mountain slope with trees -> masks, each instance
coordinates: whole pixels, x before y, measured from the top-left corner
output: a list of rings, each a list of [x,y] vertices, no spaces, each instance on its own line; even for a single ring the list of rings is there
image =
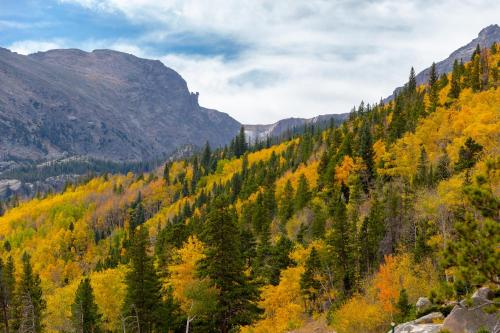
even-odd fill
[[[432,72],[428,83],[418,86],[413,69],[403,90],[389,103],[359,104],[343,124],[321,129],[310,125],[302,133],[248,145],[243,127],[226,148],[213,149],[208,143],[201,153],[187,159],[169,162],[151,173],[101,176],[68,186],[64,192],[3,206],[0,227],[2,266],[0,304],[4,310],[2,325],[6,328],[35,323],[34,332],[82,331],[85,327],[114,332],[287,332],[305,325],[311,318],[323,318],[338,332],[388,332],[391,321],[401,323],[417,317],[413,303],[421,296],[428,296],[435,310],[449,313],[448,301],[468,299],[478,286],[489,286],[498,296],[500,167],[498,144],[500,137],[500,99],[498,70],[500,52],[496,43],[490,48],[477,48],[469,62],[455,63],[452,74]],[[498,314],[497,302],[484,310]]]

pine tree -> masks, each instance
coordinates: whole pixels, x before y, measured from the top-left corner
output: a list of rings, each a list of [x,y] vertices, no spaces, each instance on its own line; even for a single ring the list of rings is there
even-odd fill
[[[330,249],[334,268],[337,274],[341,290],[347,295],[355,285],[355,264],[354,260],[356,247],[354,242],[356,235],[356,231],[354,226],[347,217],[346,206],[338,188],[333,194],[329,204],[330,213],[333,217],[332,231],[327,239],[327,243]]]
[[[287,221],[292,217],[294,210],[293,200],[294,196],[294,191],[290,180],[288,180],[285,185],[284,190],[281,201],[280,208],[280,212],[279,214],[283,223]]]
[[[306,261],[305,266],[305,270],[300,279],[300,286],[302,293],[305,297],[308,303],[308,309],[310,313],[316,309],[321,287],[318,274],[321,269],[321,263],[318,252],[315,247],[313,247]]]
[[[99,312],[93,293],[93,290],[90,283],[90,279],[87,277],[81,280],[76,292],[74,301],[71,307],[72,318],[71,319],[76,333],[97,333],[101,331],[100,327],[102,316]]]
[[[407,290],[403,288],[400,292],[397,304],[396,303],[396,308],[397,308],[399,312],[398,316],[399,322],[404,322],[409,320],[411,315],[412,310],[412,306],[409,302],[408,295],[406,291]]]
[[[206,257],[200,261],[199,272],[202,277],[209,277],[219,291],[217,302],[217,311],[213,315],[214,325],[213,329],[225,333],[236,329],[241,325],[249,324],[255,319],[259,312],[256,302],[258,298],[258,291],[245,274],[245,268],[240,251],[239,234],[235,221],[235,211],[228,206],[227,198],[221,197],[215,199],[211,206],[205,222],[203,234],[203,239],[207,246]]]
[[[430,184],[431,183],[429,175],[429,165],[428,167],[429,162],[428,158],[427,153],[424,146],[420,146],[420,153],[418,162],[417,167],[417,172],[415,176],[415,180],[414,181],[417,186],[421,186]]]
[[[163,172],[163,178],[166,184],[166,185],[170,185],[170,170],[169,163],[165,163],[165,164]]]
[[[138,192],[137,196],[131,207],[129,211],[129,224],[130,232],[133,233],[136,228],[144,223],[146,219],[145,216],[145,211],[144,206],[142,202],[142,196],[141,192]]]
[[[235,138],[234,143],[234,155],[238,158],[245,154],[246,150],[247,152],[248,146],[246,140],[245,130],[243,126],[240,126],[240,131],[237,137]]]
[[[38,333],[43,331],[43,325],[42,323],[43,313],[46,308],[46,303],[43,296],[40,277],[33,272],[30,260],[31,260],[30,256],[26,253],[24,253],[22,258],[23,268],[21,279],[16,291],[16,310],[14,328],[20,332]]]
[[[471,87],[472,91],[476,92],[481,90],[481,75],[480,56],[480,52],[474,56],[469,66],[469,86]]]
[[[363,186],[366,192],[368,189],[370,184],[373,180],[375,176],[375,172],[374,159],[375,154],[373,148],[373,142],[371,130],[370,125],[367,119],[365,119],[362,126],[360,136],[360,142],[359,155],[361,156],[366,167],[366,171],[367,177],[364,177],[363,182]]]
[[[445,151],[443,155],[439,158],[437,166],[436,175],[436,180],[438,181],[448,179],[451,175],[450,168],[450,164],[451,162],[449,157],[446,151]]]
[[[473,61],[476,57],[476,55],[479,56],[481,55],[481,51],[480,46],[481,45],[477,44],[475,49],[471,56],[471,59],[469,60]]]
[[[294,261],[288,256],[292,251],[294,246],[293,242],[285,235],[282,235],[273,247],[272,252],[272,263],[271,268],[272,268],[270,284],[274,285],[278,285],[280,278],[280,272],[290,266],[294,265]]]
[[[433,62],[431,67],[429,79],[428,95],[429,97],[429,112],[434,112],[436,109],[439,103],[439,89],[438,74],[437,72],[435,63]]]
[[[498,46],[496,42],[493,42],[490,49],[491,50],[491,54],[494,55],[496,54],[498,50]]]
[[[12,309],[14,305],[15,285],[15,268],[13,260],[10,255],[5,265],[0,258],[0,301],[1,313],[4,325],[5,332],[9,332],[10,325],[10,321],[12,317]]]
[[[460,84],[461,76],[461,72],[460,67],[457,60],[455,60],[453,66],[453,68],[451,78],[451,82],[450,89],[448,95],[448,97],[455,99],[459,96],[461,88]]]
[[[416,92],[417,83],[416,82],[415,72],[413,67],[411,67],[409,78],[407,85],[407,92],[410,94]]]
[[[147,253],[148,241],[148,234],[147,229],[142,227],[137,229],[133,236],[131,246],[129,251],[130,263],[130,269],[126,275],[125,279],[126,287],[126,294],[123,309],[124,316],[126,319],[126,325],[136,332],[141,333],[149,332],[160,329],[164,323],[161,315],[163,311],[163,304],[161,296],[161,283],[154,265],[153,260]]]
[[[479,155],[483,148],[481,145],[476,142],[470,137],[468,137],[464,145],[460,147],[459,152],[459,158],[455,166],[455,170],[459,172],[473,167],[479,158]]]
[[[319,239],[324,238],[326,230],[325,231],[326,221],[326,217],[322,209],[319,205],[314,205],[313,208],[313,212],[314,216],[313,219],[311,223],[311,237],[314,239]]]
[[[209,174],[211,171],[211,164],[212,155],[210,145],[208,141],[207,141],[204,148],[201,159],[201,165],[204,169],[205,175]]]
[[[295,198],[295,204],[296,210],[300,210],[306,206],[309,201],[311,197],[311,194],[309,189],[309,185],[307,179],[304,174],[301,174],[298,185]]]
[[[372,203],[369,214],[364,219],[361,227],[359,241],[359,248],[361,249],[360,258],[360,264],[362,272],[371,273],[378,265],[381,259],[380,248],[380,243],[384,236],[385,231],[384,212],[384,208],[376,193],[374,193],[373,196]]]

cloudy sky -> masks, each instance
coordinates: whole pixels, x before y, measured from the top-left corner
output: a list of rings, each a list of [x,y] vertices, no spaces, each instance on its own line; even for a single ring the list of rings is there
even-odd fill
[[[405,81],[412,65],[419,71],[436,61],[446,58],[452,51],[473,39],[483,27],[500,21],[500,2],[487,0],[396,1],[388,0],[302,0],[254,0],[248,1],[208,0],[0,0],[0,46],[25,54],[56,48],[79,48],[89,51],[102,48],[115,49],[143,57],[158,59],[181,74],[186,80],[191,91],[200,91],[200,103],[204,106],[225,111],[243,123],[269,123],[285,117],[311,117],[318,114],[347,112],[361,101],[374,102],[386,96]]]

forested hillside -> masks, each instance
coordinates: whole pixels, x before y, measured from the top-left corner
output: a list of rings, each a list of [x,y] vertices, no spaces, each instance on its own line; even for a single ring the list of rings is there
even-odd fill
[[[270,139],[255,146],[247,145],[243,128],[228,148],[212,151],[208,144],[202,153],[187,160],[171,162],[152,173],[102,176],[66,188],[65,192],[2,207],[0,221],[1,256],[0,275],[0,318],[5,331],[40,332],[236,332],[284,332],[299,328],[312,319],[324,319],[337,332],[388,332],[391,321],[405,322],[418,315],[413,305],[419,296],[429,296],[434,310],[449,311],[448,301],[468,298],[478,286],[488,285],[498,294],[499,282],[500,106],[499,74],[500,52],[496,43],[489,49],[477,49],[468,63],[456,62],[450,75],[431,70],[428,84],[417,86],[413,69],[403,90],[390,103],[360,104],[342,125],[320,130],[311,126],[303,133],[276,142]]]

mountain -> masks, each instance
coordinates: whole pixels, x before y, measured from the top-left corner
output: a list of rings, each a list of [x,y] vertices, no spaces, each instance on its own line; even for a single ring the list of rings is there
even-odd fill
[[[466,62],[469,61],[478,44],[482,48],[488,48],[495,42],[500,41],[500,26],[497,24],[493,24],[484,28],[479,32],[478,36],[466,45],[459,48],[451,53],[448,58],[445,59],[436,63],[436,68],[439,75],[451,72],[455,60]],[[417,84],[423,84],[428,81],[430,73],[430,66],[416,75]],[[399,87],[394,90],[393,94],[385,99],[385,101],[391,100],[397,92],[398,93],[403,87]]]
[[[227,114],[198,106],[198,93],[190,93],[186,83],[180,75],[158,61],[143,59],[125,53],[108,50],[97,50],[86,52],[76,49],[54,50],[24,56],[0,48],[0,130],[3,134],[0,138],[0,161],[15,160],[48,160],[69,156],[83,156],[99,159],[118,161],[142,161],[163,157],[181,146],[190,144],[200,146],[208,140],[213,146],[225,145],[237,132],[241,125]]]
[[[0,321],[0,329],[31,322],[35,308],[44,325],[43,332],[91,332],[80,327],[82,281],[90,281],[86,306],[99,315],[99,332],[218,332],[265,333],[305,332],[370,333],[387,332],[396,324],[395,332],[498,332],[500,240],[500,152],[498,148],[500,95],[499,80],[500,51],[497,47],[483,50],[488,65],[479,67],[479,58],[465,63],[457,93],[450,96],[451,79],[435,85],[437,100],[435,109],[430,102],[432,90],[410,85],[390,104],[374,104],[360,112],[352,112],[344,123],[318,131],[316,126],[250,148],[238,141],[226,149],[198,152],[197,156],[169,162],[145,173],[107,174],[31,200],[12,200],[0,203],[0,258],[4,262],[0,283],[7,291],[15,290],[14,299],[0,295],[4,308],[16,310]],[[32,299],[40,305],[45,298],[47,307],[32,305]],[[33,279],[23,277],[32,272]]]
[[[256,140],[264,140],[269,137],[279,137],[290,130],[295,130],[305,126],[314,124],[320,126],[327,125],[332,120],[338,123],[345,121],[349,115],[348,113],[344,113],[340,114],[333,114],[321,115],[311,118],[286,118],[272,124],[262,125],[244,125],[246,135],[249,141],[253,142]]]

